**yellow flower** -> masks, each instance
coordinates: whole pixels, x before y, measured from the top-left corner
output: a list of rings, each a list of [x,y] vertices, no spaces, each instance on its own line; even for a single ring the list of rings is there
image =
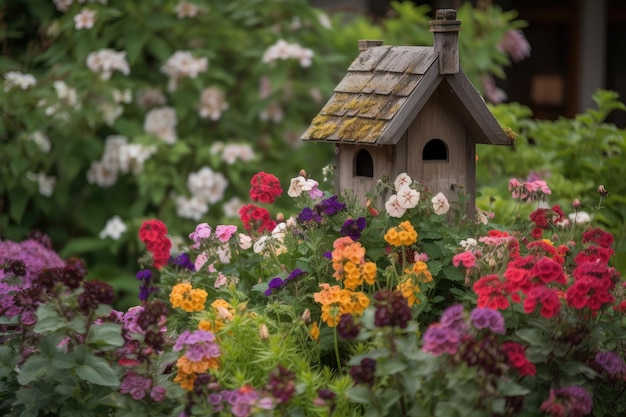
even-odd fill
[[[173,307],[179,307],[187,312],[202,311],[208,294],[205,290],[199,289],[195,289],[188,283],[182,283],[174,286],[171,291],[170,296],[170,301]]]
[[[384,236],[385,241],[394,246],[408,246],[416,242],[418,235],[411,223],[407,219],[395,227],[389,229]]]
[[[317,322],[313,322],[313,323],[309,332],[310,335],[313,340],[317,341],[319,337],[320,331]]]
[[[399,284],[396,289],[401,292],[403,297],[407,300],[409,307],[413,306],[415,304],[419,304],[420,300],[416,298],[416,294],[421,292],[419,286],[413,284],[412,279],[407,279]]]

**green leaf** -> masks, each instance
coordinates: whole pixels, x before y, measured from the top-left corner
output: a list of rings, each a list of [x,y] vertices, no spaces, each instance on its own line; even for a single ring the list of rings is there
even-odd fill
[[[116,374],[105,359],[89,354],[88,353],[83,364],[76,367],[76,374],[82,379],[88,382],[98,385],[110,387],[118,387],[120,384]]]
[[[346,396],[351,400],[357,403],[362,404],[370,404],[372,399],[372,395],[371,391],[367,388],[358,384],[357,386],[352,387],[346,391]]]
[[[33,382],[37,380],[45,374],[47,369],[51,363],[51,359],[47,357],[43,356],[39,354],[30,355],[22,366],[17,377],[17,381],[22,385],[28,385]]]
[[[37,318],[37,322],[35,326],[33,331],[37,333],[47,333],[55,331],[60,329],[66,326],[67,322],[60,316],[52,304],[43,304],[38,307],[36,314]]]
[[[407,368],[407,364],[402,361],[403,360],[397,359],[391,359],[384,361],[379,361],[376,365],[376,374],[380,376],[384,376],[393,375],[402,371]]]
[[[531,392],[529,389],[518,384],[513,381],[506,379],[498,379],[498,392],[503,396],[508,397],[521,396],[526,395]]]
[[[16,223],[20,224],[27,204],[30,198],[29,194],[25,190],[16,188],[10,192],[9,196],[10,208],[10,216]]]
[[[88,337],[88,342],[100,345],[100,349],[107,346],[115,348],[116,347],[120,347],[124,345],[124,340],[121,334],[121,325],[114,323],[104,323],[97,325],[93,325],[90,329]]]

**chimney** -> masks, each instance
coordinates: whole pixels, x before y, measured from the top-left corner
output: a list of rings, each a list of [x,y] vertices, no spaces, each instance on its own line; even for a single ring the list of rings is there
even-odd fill
[[[380,40],[359,40],[358,43],[359,51],[364,51],[372,47],[382,46],[384,41]]]
[[[434,40],[434,49],[439,53],[439,70],[440,74],[453,74],[459,72],[458,32],[460,31],[461,21],[456,19],[456,10],[452,9],[440,9],[436,11],[435,20],[430,21],[430,31],[433,32]]]

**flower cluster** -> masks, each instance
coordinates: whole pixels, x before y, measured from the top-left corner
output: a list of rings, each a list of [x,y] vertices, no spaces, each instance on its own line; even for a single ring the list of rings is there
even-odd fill
[[[333,276],[337,281],[342,281],[345,289],[354,290],[365,282],[370,285],[374,285],[377,271],[377,265],[373,262],[365,261],[365,248],[358,242],[354,241],[348,236],[336,239],[333,245],[334,249],[331,256],[334,273]]]
[[[346,314],[361,315],[369,305],[371,300],[365,293],[352,291],[347,289],[342,289],[339,285],[331,286],[326,283],[319,283],[321,290],[313,294],[314,301],[321,304],[321,319],[330,327],[335,327],[339,322],[341,317]]]
[[[283,190],[278,179],[274,175],[261,171],[253,176],[250,182],[251,186],[249,193],[252,200],[261,203],[273,203],[277,197],[281,195]]]
[[[101,49],[101,50],[88,54],[86,62],[88,68],[95,73],[99,74],[101,79],[106,81],[110,79],[114,71],[118,71],[125,75],[130,74],[130,68],[126,56],[126,52],[122,51],[117,51],[110,49]]]
[[[416,242],[418,235],[410,221],[406,220],[396,226],[391,228],[385,233],[384,238],[386,242],[393,246],[399,247],[400,246],[409,246]]]
[[[195,380],[197,375],[205,372],[210,369],[215,369],[219,367],[219,362],[220,352],[219,347],[215,342],[215,335],[211,332],[203,330],[196,330],[192,332],[185,330],[178,338],[173,348],[174,351],[184,351],[184,354],[177,360],[176,365],[178,369],[178,373],[173,381],[178,383],[185,389],[189,390],[193,389]]]
[[[276,43],[270,46],[264,53],[262,58],[262,62],[267,63],[274,63],[275,61],[282,60],[295,59],[299,61],[300,66],[304,68],[312,66],[312,59],[314,55],[313,50],[306,48],[294,43],[289,43],[282,39],[279,39]]]
[[[193,286],[189,283],[180,283],[173,287],[170,293],[169,299],[172,306],[176,308],[178,307],[187,312],[202,311],[204,308],[208,294],[205,290],[191,287]]]
[[[139,232],[140,240],[145,243],[148,250],[152,253],[153,259],[153,264],[155,268],[159,269],[166,265],[170,257],[170,252],[172,244],[170,239],[166,237],[167,233],[167,229],[164,223],[159,220],[150,220],[144,222],[141,226]]]

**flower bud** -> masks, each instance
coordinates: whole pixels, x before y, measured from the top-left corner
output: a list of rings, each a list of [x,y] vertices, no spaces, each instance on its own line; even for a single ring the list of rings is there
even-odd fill
[[[602,197],[606,197],[608,196],[608,192],[605,188],[604,185],[600,185],[598,188],[598,192]]]
[[[284,222],[285,218],[284,214],[282,212],[278,212],[276,216],[276,220],[279,224],[280,223]]]
[[[269,331],[266,325],[265,324],[261,324],[259,330],[259,337],[263,340],[268,340],[269,338]]]
[[[307,174],[305,170],[303,169],[302,168],[299,172],[298,176],[300,176],[304,178],[308,177],[307,176]]]
[[[304,312],[301,317],[303,321],[307,324],[309,324],[311,320],[311,313],[309,309],[307,308]]]
[[[226,320],[231,320],[233,319],[233,315],[232,314],[227,308],[220,306],[219,306],[216,308],[217,312],[221,319]]]
[[[572,207],[577,210],[581,207],[581,203],[579,199],[574,199],[574,201],[572,203]]]

